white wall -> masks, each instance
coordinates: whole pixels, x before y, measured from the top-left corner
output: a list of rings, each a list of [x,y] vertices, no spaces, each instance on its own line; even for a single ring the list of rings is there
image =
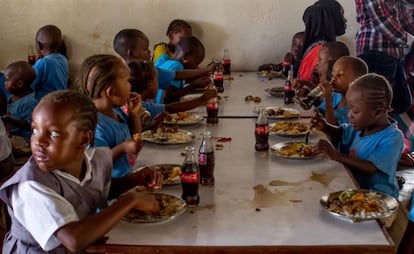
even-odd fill
[[[285,52],[289,50],[292,35],[296,32],[304,29],[302,18],[303,10],[317,0],[0,0],[0,69],[4,69],[8,63],[18,60],[27,60],[27,45],[34,42],[34,36],[38,28],[47,24],[57,25],[62,31],[69,48],[70,65],[72,76],[76,72],[83,59],[91,54],[100,53],[113,53],[112,46],[113,37],[118,30],[125,28],[137,28],[146,33],[150,40],[150,47],[161,41],[166,41],[165,31],[170,21],[175,18],[185,19],[192,25],[194,34],[202,40],[207,50],[205,63],[213,57],[222,57],[224,47],[229,49],[233,70],[256,70],[261,63],[279,61]],[[349,46],[352,54],[354,50],[354,36],[358,26],[355,20],[355,5],[353,0],[339,0],[345,11],[345,15],[348,20],[348,28],[346,34],[338,38]]]

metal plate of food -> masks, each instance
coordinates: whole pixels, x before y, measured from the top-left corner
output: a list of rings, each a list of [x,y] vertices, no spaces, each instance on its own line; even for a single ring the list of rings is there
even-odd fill
[[[314,152],[311,145],[310,144],[306,144],[302,142],[281,142],[283,143],[278,143],[271,146],[271,150],[278,156],[283,158],[301,160],[312,159],[317,158],[321,156],[321,154],[317,153]]]
[[[348,221],[355,222],[378,219],[383,219],[392,216],[397,212],[399,205],[398,201],[393,197],[383,193],[370,190],[358,189],[349,189],[347,190],[339,191],[328,194],[321,197],[320,202],[322,208],[334,216]]]
[[[161,127],[155,130],[156,131],[148,130],[143,132],[141,136],[142,140],[152,143],[166,145],[186,144],[192,142],[194,138],[194,134],[188,131],[183,130],[179,129],[175,126],[167,127],[169,126],[161,126]]]
[[[302,122],[298,121],[279,121],[268,125],[270,126],[269,127],[269,134],[272,135],[276,135],[286,137],[303,137],[304,135],[310,131],[310,127],[309,123]]]
[[[257,77],[264,80],[266,79],[270,80],[274,78],[279,78],[283,76],[283,75],[282,71],[276,71],[264,70],[257,73]]]
[[[180,112],[172,114],[165,118],[164,123],[164,124],[171,125],[185,126],[192,125],[199,123],[203,121],[203,116],[199,114],[187,112]]]
[[[149,168],[153,170],[158,171],[163,175],[163,185],[174,185],[179,184],[181,183],[180,178],[182,165],[176,164],[158,164],[154,165],[142,167],[136,170],[138,171],[144,168]]]
[[[186,211],[187,207],[185,201],[177,197],[168,194],[158,193],[148,193],[146,194],[154,195],[156,200],[159,202],[160,212],[159,214],[153,214],[134,209],[129,212],[128,214],[123,217],[123,220],[132,223],[153,223],[166,221],[170,221],[174,219]]]
[[[253,111],[257,114],[259,113],[261,108],[265,108],[266,117],[269,119],[285,119],[298,118],[299,116],[299,111],[295,109],[291,108],[286,108],[274,106],[268,106],[266,107],[255,107]]]
[[[265,92],[269,93],[271,95],[277,97],[283,97],[284,95],[284,87],[271,87],[273,88],[269,88],[265,89]]]

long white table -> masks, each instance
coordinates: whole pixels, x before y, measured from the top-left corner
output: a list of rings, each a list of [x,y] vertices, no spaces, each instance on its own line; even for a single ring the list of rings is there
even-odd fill
[[[211,131],[214,137],[231,137],[233,141],[224,143],[224,150],[216,150],[215,186],[200,186],[201,201],[199,207],[189,209],[176,219],[165,223],[143,224],[133,224],[122,221],[107,234],[108,239],[105,244],[92,246],[88,251],[96,253],[393,253],[394,245],[381,225],[376,221],[352,223],[338,219],[323,209],[319,202],[322,195],[336,191],[356,187],[345,166],[325,158],[309,160],[291,160],[280,158],[271,152],[256,152],[254,148],[254,119],[242,118],[220,118],[218,125],[209,126],[203,123],[185,129],[194,133],[196,137],[193,143],[197,151],[201,142],[201,133],[207,129]],[[182,163],[184,158],[181,154],[184,150],[185,145],[159,145],[146,143],[137,159],[137,166],[151,165],[162,163]],[[181,185],[163,187],[161,192],[181,196]],[[270,144],[291,140],[287,138],[272,136],[268,139]],[[313,133],[310,138],[312,142],[324,136],[320,133]],[[290,183],[283,186],[272,183]],[[237,79],[230,85],[236,86]],[[312,180],[311,175],[317,176]]]

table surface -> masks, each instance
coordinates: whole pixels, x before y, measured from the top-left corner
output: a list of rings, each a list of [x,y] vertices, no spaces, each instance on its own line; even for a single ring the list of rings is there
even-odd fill
[[[353,180],[343,165],[323,157],[309,160],[291,160],[278,157],[272,152],[256,152],[254,148],[255,140],[254,135],[255,119],[243,118],[220,118],[218,125],[208,125],[204,122],[184,128],[196,135],[192,144],[198,151],[201,141],[201,133],[208,129],[212,132],[213,137],[231,137],[231,142],[225,142],[222,150],[215,150],[215,186],[200,186],[200,205],[196,208],[190,208],[183,214],[169,222],[142,224],[135,224],[122,221],[107,234],[108,239],[102,250],[133,252],[139,250],[149,254],[155,250],[167,253],[180,253],[225,252],[232,253],[245,252],[256,253],[257,251],[268,252],[283,250],[287,253],[310,253],[313,248],[320,253],[332,253],[337,250],[346,253],[373,253],[393,253],[393,244],[377,221],[370,221],[359,223],[351,223],[335,217],[323,209],[319,203],[321,196],[328,193],[355,187]],[[186,145],[158,145],[147,142],[137,158],[137,166],[170,163],[182,164],[184,159],[182,153]],[[253,86],[254,91],[264,91],[264,83],[268,86],[275,85],[270,82],[253,79],[251,74],[242,74],[244,79],[240,82],[244,92],[239,90],[238,95],[250,93],[247,85]],[[240,114],[244,113],[251,114],[252,105],[245,104],[244,99],[229,94],[229,101],[241,99],[241,108],[232,107],[230,112]],[[181,185],[163,186],[161,192],[181,196]],[[269,136],[269,144],[304,139]],[[265,98],[264,103],[281,103],[281,99],[267,98],[265,93],[256,94]],[[310,136],[311,142],[324,137],[320,132],[313,132]],[[230,88],[240,87],[237,73]],[[227,112],[228,103],[223,105],[223,113]],[[226,91],[231,90],[225,86]]]

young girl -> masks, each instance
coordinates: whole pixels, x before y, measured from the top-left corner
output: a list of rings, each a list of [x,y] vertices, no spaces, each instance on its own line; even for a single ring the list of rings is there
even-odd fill
[[[371,189],[385,193],[397,198],[399,193],[399,189],[396,179],[396,168],[402,152],[403,146],[403,135],[397,127],[396,123],[391,121],[388,117],[392,98],[392,90],[387,80],[382,76],[371,73],[362,76],[351,83],[346,94],[346,99],[349,110],[348,115],[349,119],[349,123],[342,124],[338,127],[327,123],[325,119],[319,114],[314,115],[311,122],[314,127],[326,133],[333,141],[338,140],[344,145],[348,147],[349,152],[337,151],[327,140],[320,140],[314,147],[315,151],[324,153],[331,159],[342,163],[349,167],[361,188],[367,189]]]
[[[86,149],[93,145],[97,116],[97,109],[89,98],[74,91],[56,91],[45,96],[36,107],[33,113],[31,147],[33,155],[23,167],[11,178],[0,187],[0,198],[7,204],[11,219],[11,228],[4,239],[3,248],[3,253],[58,253],[79,252],[105,234],[127,213],[134,208],[150,212],[159,212],[158,202],[150,195],[131,191],[122,196],[108,208],[97,214],[96,210],[105,206],[108,195],[118,195],[117,189],[117,183],[111,183],[111,170],[112,166],[111,151],[107,148]],[[158,182],[151,182],[151,186],[157,186]]]
[[[171,60],[174,58],[176,44],[184,37],[192,35],[192,28],[190,24],[183,20],[179,19],[175,19],[170,22],[166,34],[169,40],[168,44],[163,42],[160,43],[154,46],[153,64],[155,63],[162,54],[167,54]]]
[[[139,114],[141,106],[141,100],[138,94],[130,92],[131,87],[129,83],[130,73],[129,69],[121,59],[112,55],[94,55],[85,59],[81,66],[78,80],[78,84],[82,93],[92,99],[98,111],[98,123],[95,136],[95,146],[106,146],[112,149],[113,155],[113,177],[117,178],[125,176],[129,173],[135,161],[135,157],[142,147],[143,143],[138,135],[133,136],[141,133],[141,124]],[[128,115],[123,112],[120,108],[128,102]]]

